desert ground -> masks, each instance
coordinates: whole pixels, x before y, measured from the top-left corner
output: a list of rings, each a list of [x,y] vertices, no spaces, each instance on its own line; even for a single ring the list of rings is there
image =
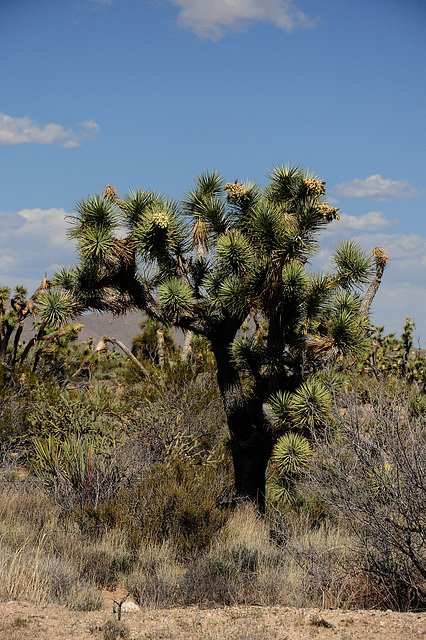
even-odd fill
[[[245,606],[206,609],[194,607],[163,609],[144,609],[131,613],[122,613],[121,624],[117,620],[117,615],[113,613],[114,600],[119,596],[113,592],[104,592],[104,605],[101,611],[89,612],[71,611],[61,606],[39,606],[26,601],[13,601],[0,603],[0,640],[113,640],[122,638],[126,640],[190,640],[194,639],[217,640],[282,640],[326,639],[341,640],[426,640],[426,613],[400,613],[388,611],[332,610],[302,609],[274,606],[267,607]]]

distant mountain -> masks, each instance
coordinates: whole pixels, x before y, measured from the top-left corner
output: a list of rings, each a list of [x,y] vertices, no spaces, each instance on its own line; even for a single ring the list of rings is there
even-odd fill
[[[92,337],[95,344],[104,336],[114,337],[130,347],[134,336],[140,333],[140,322],[147,317],[140,313],[130,313],[123,316],[114,317],[111,313],[88,313],[77,318],[76,321],[84,325],[84,327],[79,334],[79,341],[87,341]]]
[[[147,317],[141,313],[129,313],[123,316],[114,317],[111,313],[104,313],[88,313],[78,317],[75,321],[84,325],[84,327],[79,333],[78,341],[87,341],[92,338],[95,345],[104,336],[108,336],[113,337],[122,342],[130,348],[132,343],[134,336],[141,332],[139,323]],[[28,341],[33,335],[30,322],[28,323],[23,332],[22,339]],[[175,340],[178,344],[183,345],[184,339],[181,331],[174,331]]]

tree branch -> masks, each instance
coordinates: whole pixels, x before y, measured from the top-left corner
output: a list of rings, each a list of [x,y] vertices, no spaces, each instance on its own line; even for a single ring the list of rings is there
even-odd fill
[[[98,344],[95,351],[103,351],[106,347],[106,343],[114,344],[118,346],[140,370],[144,376],[149,377],[149,373],[143,366],[140,362],[132,353],[128,348],[128,347],[114,337],[104,336]]]

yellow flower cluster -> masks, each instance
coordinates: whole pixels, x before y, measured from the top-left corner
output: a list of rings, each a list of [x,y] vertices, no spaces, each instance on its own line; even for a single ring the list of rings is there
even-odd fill
[[[162,229],[166,229],[168,226],[169,222],[169,218],[166,212],[162,211],[157,211],[152,214],[152,215],[150,220],[153,225],[157,227]]]
[[[104,193],[104,197],[108,200],[115,203],[118,198],[118,196],[117,192],[115,188],[109,184],[105,187]]]
[[[318,180],[314,178],[309,178],[311,179],[305,179],[304,182],[308,190],[316,195],[325,195],[325,182]]]
[[[334,208],[327,204],[319,204],[318,208],[322,215],[324,219],[330,222],[334,220],[338,220],[341,218],[338,214],[339,208]]]
[[[243,183],[226,183],[225,188],[226,192],[227,190],[228,198],[233,199],[239,199],[241,200],[247,198],[248,190],[244,187]]]

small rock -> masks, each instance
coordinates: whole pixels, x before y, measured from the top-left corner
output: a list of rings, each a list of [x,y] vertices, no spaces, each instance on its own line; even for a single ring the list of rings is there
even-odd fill
[[[124,613],[134,613],[140,611],[140,607],[136,604],[130,601],[127,601],[122,604],[121,608],[121,612]]]

